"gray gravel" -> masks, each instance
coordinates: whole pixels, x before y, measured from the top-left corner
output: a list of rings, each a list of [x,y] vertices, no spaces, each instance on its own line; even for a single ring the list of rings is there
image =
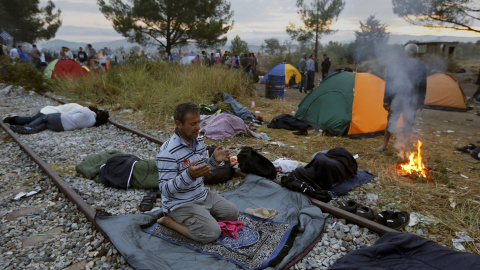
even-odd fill
[[[74,269],[131,269],[117,251],[87,220],[80,211],[59,192],[52,182],[3,130],[1,130],[0,164],[0,214],[1,218],[0,269],[62,269],[70,266]],[[154,157],[158,148],[156,144],[108,124],[101,127],[63,132],[53,132],[48,130],[35,134],[19,136],[28,145],[43,159],[90,205],[95,209],[103,209],[114,215],[139,213],[137,207],[146,191],[136,189],[122,190],[107,188],[100,184],[82,177],[75,172],[75,166],[85,155],[116,149],[147,159]],[[307,256],[294,266],[294,269],[326,269],[350,251],[373,244],[378,235],[366,229],[328,217],[323,238]],[[24,115],[33,115],[41,108],[47,105],[60,105],[54,101],[20,88],[7,90],[0,83],[0,118],[11,114]],[[357,189],[344,199],[352,198],[370,206],[375,206],[375,198],[367,198],[369,187],[380,184],[376,179],[369,184]],[[28,197],[24,197],[17,201],[11,199],[19,192],[32,190],[39,185],[41,192]],[[241,180],[237,179],[227,183],[209,187],[218,191],[234,188]],[[144,130],[164,140],[170,136],[169,132]],[[23,209],[28,209],[26,214],[12,220],[11,216]],[[157,200],[156,207],[160,207],[160,200]]]

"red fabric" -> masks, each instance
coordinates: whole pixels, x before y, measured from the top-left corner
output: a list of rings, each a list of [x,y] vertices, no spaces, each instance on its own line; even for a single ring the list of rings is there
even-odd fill
[[[54,69],[52,73],[52,79],[61,78],[76,78],[85,77],[89,74],[86,70],[81,67],[81,65],[74,61],[70,59],[62,59],[57,62]]]
[[[242,222],[238,221],[225,221],[217,223],[220,225],[222,234],[225,236],[230,237],[234,237],[232,238],[237,239],[237,233],[244,225]]]

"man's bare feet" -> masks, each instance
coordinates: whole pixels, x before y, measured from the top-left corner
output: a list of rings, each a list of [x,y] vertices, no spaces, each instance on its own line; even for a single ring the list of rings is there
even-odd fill
[[[160,218],[156,221],[160,224],[170,228],[170,226],[168,226],[172,221],[175,222],[171,217],[167,216],[164,216]]]
[[[168,216],[163,216],[157,220],[158,223],[169,228],[174,230],[187,237],[187,238],[191,238],[191,237],[188,232],[188,228],[184,225],[177,222],[172,218]]]

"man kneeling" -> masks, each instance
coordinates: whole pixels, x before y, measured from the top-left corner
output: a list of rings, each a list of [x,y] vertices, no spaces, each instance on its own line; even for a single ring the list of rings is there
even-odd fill
[[[221,229],[217,221],[232,221],[237,220],[238,210],[236,206],[218,194],[205,189],[203,178],[222,161],[229,162],[230,151],[223,149],[221,145],[215,149],[213,154],[209,159],[203,140],[199,137],[200,109],[194,104],[190,102],[178,104],[174,110],[174,120],[176,125],[175,134],[160,147],[156,159],[159,175],[159,188],[162,200],[162,207],[166,215],[158,220],[159,223],[174,230],[191,239],[205,243],[213,242],[221,235]]]

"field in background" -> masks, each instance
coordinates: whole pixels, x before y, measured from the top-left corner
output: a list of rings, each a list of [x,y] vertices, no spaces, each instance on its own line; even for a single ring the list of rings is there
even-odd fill
[[[272,161],[281,157],[285,157],[308,162],[314,152],[340,146],[359,156],[359,170],[370,170],[380,179],[381,185],[373,187],[369,192],[377,194],[379,198],[374,209],[378,211],[386,209],[404,210],[431,216],[440,223],[427,226],[421,231],[415,229],[408,231],[431,239],[444,245],[451,246],[456,232],[463,231],[480,243],[480,170],[479,163],[463,154],[454,151],[454,147],[462,146],[480,139],[480,118],[475,113],[480,110],[480,106],[471,103],[475,110],[463,113],[426,110],[418,113],[415,136],[423,141],[427,164],[432,170],[433,179],[429,181],[416,180],[398,176],[395,171],[395,164],[399,161],[396,150],[391,147],[385,154],[373,151],[383,142],[381,137],[358,140],[336,137],[324,137],[319,133],[310,131],[307,137],[294,136],[291,131],[269,129],[264,125],[258,128],[256,132],[264,132],[276,142],[280,142],[286,146],[273,145],[268,141],[242,136],[220,140],[206,140],[208,144],[224,145],[231,148],[234,153],[242,146],[251,146],[257,149]],[[250,109],[268,121],[281,113],[291,113],[305,95],[295,90],[287,90],[284,100],[272,100],[264,98],[265,85],[249,83],[240,70],[227,70],[220,67],[204,68],[197,66],[170,65],[166,63],[139,62],[134,64],[114,69],[104,74],[93,75],[84,80],[67,80],[49,81],[45,89],[72,101],[97,105],[99,108],[111,110],[111,114],[120,121],[136,123],[144,131],[153,133],[160,130],[173,132],[173,122],[171,116],[174,107],[177,103],[187,101],[210,104],[214,93],[223,91],[231,95],[244,106],[249,105],[251,100],[255,100],[256,107]],[[469,97],[476,89],[474,82],[476,75],[470,71],[462,74],[453,74]],[[471,66],[472,70],[479,66],[480,61],[467,61],[459,65]],[[472,251],[480,254],[480,247],[470,243],[465,245]],[[124,109],[131,109],[127,114]]]

